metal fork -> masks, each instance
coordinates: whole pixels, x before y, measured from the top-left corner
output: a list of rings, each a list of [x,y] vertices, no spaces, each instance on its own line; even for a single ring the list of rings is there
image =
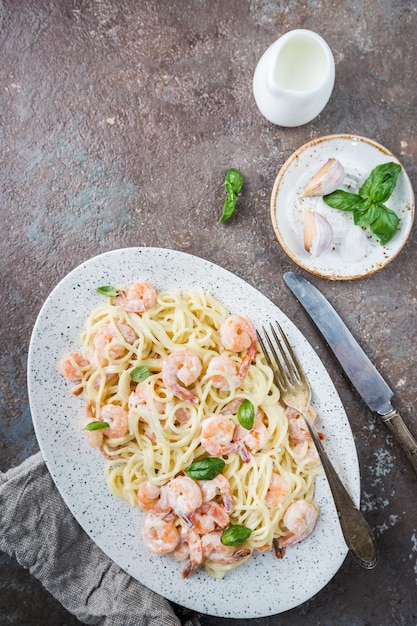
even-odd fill
[[[262,329],[270,351],[267,350],[261,335],[257,333],[258,339],[265,357],[273,372],[275,382],[281,394],[281,399],[285,405],[298,411],[303,417],[317,450],[332,493],[343,535],[347,545],[353,556],[360,565],[370,570],[377,564],[377,550],[375,538],[372,531],[361,512],[357,509],[351,498],[336,472],[311,421],[308,416],[308,410],[311,398],[311,388],[306,376],[279,323],[275,321],[277,332],[271,323],[270,328],[275,345],[265,328]],[[278,356],[275,346],[277,346],[280,356]]]

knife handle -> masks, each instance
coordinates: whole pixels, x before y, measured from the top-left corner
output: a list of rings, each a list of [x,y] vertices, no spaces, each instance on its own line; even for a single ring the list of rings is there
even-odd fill
[[[356,561],[362,566],[368,569],[372,569],[376,565],[378,557],[375,537],[371,529],[361,511],[357,508],[335,470],[328,456],[314,427],[307,416],[303,413],[304,418],[307,426],[317,450],[332,493],[342,532],[347,545]]]
[[[394,408],[390,412],[382,416],[382,420],[384,421],[401,445],[417,474],[417,443],[398,412]]]

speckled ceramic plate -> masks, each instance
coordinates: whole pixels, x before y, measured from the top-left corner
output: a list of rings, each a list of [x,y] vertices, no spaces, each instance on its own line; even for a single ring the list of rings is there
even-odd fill
[[[96,287],[105,284],[126,285],[145,278],[159,290],[173,288],[181,291],[201,287],[211,292],[233,313],[245,313],[256,326],[277,319],[285,329],[310,378],[315,406],[321,419],[320,428],[325,434],[328,453],[357,503],[360,490],[359,471],[356,450],[347,417],[333,384],[316,353],[289,319],[268,299],[235,275],[205,260],[167,249],[147,248],[128,248],[102,254],[80,265],[58,284],[46,301],[35,324],[29,349],[28,378],[30,402],[36,434],[49,471],[68,506],[82,527],[105,553],[136,579],[166,598],[196,611],[217,616],[240,618],[261,617],[286,611],[308,600],[327,584],[344,561],[347,551],[326,479],[321,475],[316,482],[316,499],[322,510],[315,532],[306,540],[288,550],[284,559],[278,561],[271,552],[257,554],[221,580],[213,580],[202,568],[186,580],[181,578],[179,565],[171,555],[155,556],[144,547],[141,536],[142,512],[108,493],[104,474],[105,460],[97,450],[90,449],[81,427],[85,408],[82,398],[71,395],[70,384],[58,373],[58,361],[62,355],[78,346],[84,320],[94,308],[102,304],[102,297],[96,293]]]
[[[338,188],[356,193],[375,166],[390,161],[399,162],[386,148],[368,139],[348,134],[341,134],[317,138],[302,146],[285,162],[275,181],[271,197],[271,218],[276,237],[287,254],[296,264],[311,273],[324,278],[335,280],[344,280],[357,279],[374,273],[383,268],[397,256],[407,241],[414,221],[414,195],[410,181],[404,169],[400,172],[394,192],[385,204],[397,214],[400,220],[399,230],[388,244],[381,246],[377,238],[367,228],[368,250],[367,255],[356,262],[346,258],[342,251],[342,242],[348,230],[354,225],[352,213],[333,209],[327,206],[321,197],[300,199],[302,192],[312,177],[328,159],[333,157],[339,160],[345,168],[345,178]],[[333,245],[322,255],[315,257],[306,252],[303,243],[303,208],[320,213],[328,220],[332,227],[334,236]]]

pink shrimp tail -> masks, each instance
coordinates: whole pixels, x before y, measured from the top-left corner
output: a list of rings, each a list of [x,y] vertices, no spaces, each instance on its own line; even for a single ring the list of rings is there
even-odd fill
[[[182,578],[189,578],[193,572],[197,569],[197,565],[190,560],[192,559],[188,559],[182,570],[181,574]]]
[[[222,498],[224,507],[226,512],[229,513],[233,510],[233,500],[231,496],[227,494],[223,494]]]
[[[249,356],[253,361],[256,357],[257,347],[257,340],[255,336],[247,352],[247,356]]]
[[[280,559],[284,558],[286,550],[285,547],[283,547],[279,538],[273,539],[273,543],[272,541],[274,551],[276,558]]]
[[[242,359],[239,370],[238,376],[241,383],[243,382],[246,377],[247,374],[252,360],[251,358],[247,353]]]
[[[198,397],[193,394],[188,390],[178,385],[177,385],[173,388],[173,392],[176,397],[189,403],[194,404],[198,403]]]
[[[247,352],[243,357],[240,366],[238,375],[242,383],[243,382],[247,374],[252,361],[256,358],[257,346],[257,342],[256,337],[252,342]]]
[[[249,463],[251,460],[251,456],[248,450],[243,442],[238,441],[231,444],[230,444],[232,448],[230,451],[234,451],[238,452],[241,458],[244,463]]]

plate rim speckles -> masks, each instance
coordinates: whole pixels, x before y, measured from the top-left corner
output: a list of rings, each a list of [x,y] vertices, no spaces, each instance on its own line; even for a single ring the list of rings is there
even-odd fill
[[[415,205],[414,194],[410,179],[401,163],[393,153],[375,141],[359,135],[347,133],[342,133],[318,137],[299,147],[286,161],[279,171],[274,182],[270,202],[270,211],[273,228],[277,239],[286,254],[300,267],[312,274],[329,280],[356,280],[380,271],[396,258],[408,240],[414,221]],[[300,193],[307,183],[328,158],[338,158],[344,166],[351,168],[352,175],[359,181],[363,182],[373,168],[380,163],[392,161],[401,165],[402,169],[398,178],[396,189],[386,204],[400,216],[400,226],[394,238],[384,246],[379,245],[376,237],[366,228],[369,247],[367,256],[351,263],[340,255],[340,246],[336,243],[323,254],[318,257],[311,256],[303,247],[302,205],[299,200]],[[353,223],[352,215],[326,206],[323,200],[319,197],[302,200],[310,210],[314,210],[326,217],[331,224],[337,220],[341,229],[350,227]],[[339,188],[345,188],[342,183]]]
[[[284,327],[310,378],[315,406],[321,418],[320,428],[325,433],[328,452],[356,503],[360,496],[359,466],[353,437],[345,411],[329,375],[312,347],[288,317],[272,302],[248,283],[220,266],[196,256],[165,248],[124,248],[103,253],[84,262],[64,277],[47,298],[37,318],[30,341],[28,361],[28,390],[35,432],[48,468],[64,500],[79,523],[97,545],[122,568],[145,585],[169,600],[196,611],[221,617],[252,618],[281,613],[301,604],[320,591],[333,577],[343,563],[347,552],[328,485],[324,476],[317,477],[316,498],[321,508],[321,514],[314,533],[304,541],[288,550],[284,559],[277,560],[271,552],[257,554],[220,581],[212,579],[204,570],[196,572],[187,581],[181,578],[179,565],[171,555],[155,556],[142,545],[140,525],[143,513],[110,494],[104,478],[105,460],[97,450],[90,449],[82,430],[84,407],[82,398],[71,395],[71,384],[60,375],[57,365],[61,356],[78,346],[83,323],[90,312],[104,300],[95,290],[100,285],[127,286],[137,280],[148,280],[157,289],[176,289],[180,291],[200,287],[209,291],[233,313],[245,313],[257,327],[276,318]],[[248,588],[256,589],[256,593],[247,593]]]

